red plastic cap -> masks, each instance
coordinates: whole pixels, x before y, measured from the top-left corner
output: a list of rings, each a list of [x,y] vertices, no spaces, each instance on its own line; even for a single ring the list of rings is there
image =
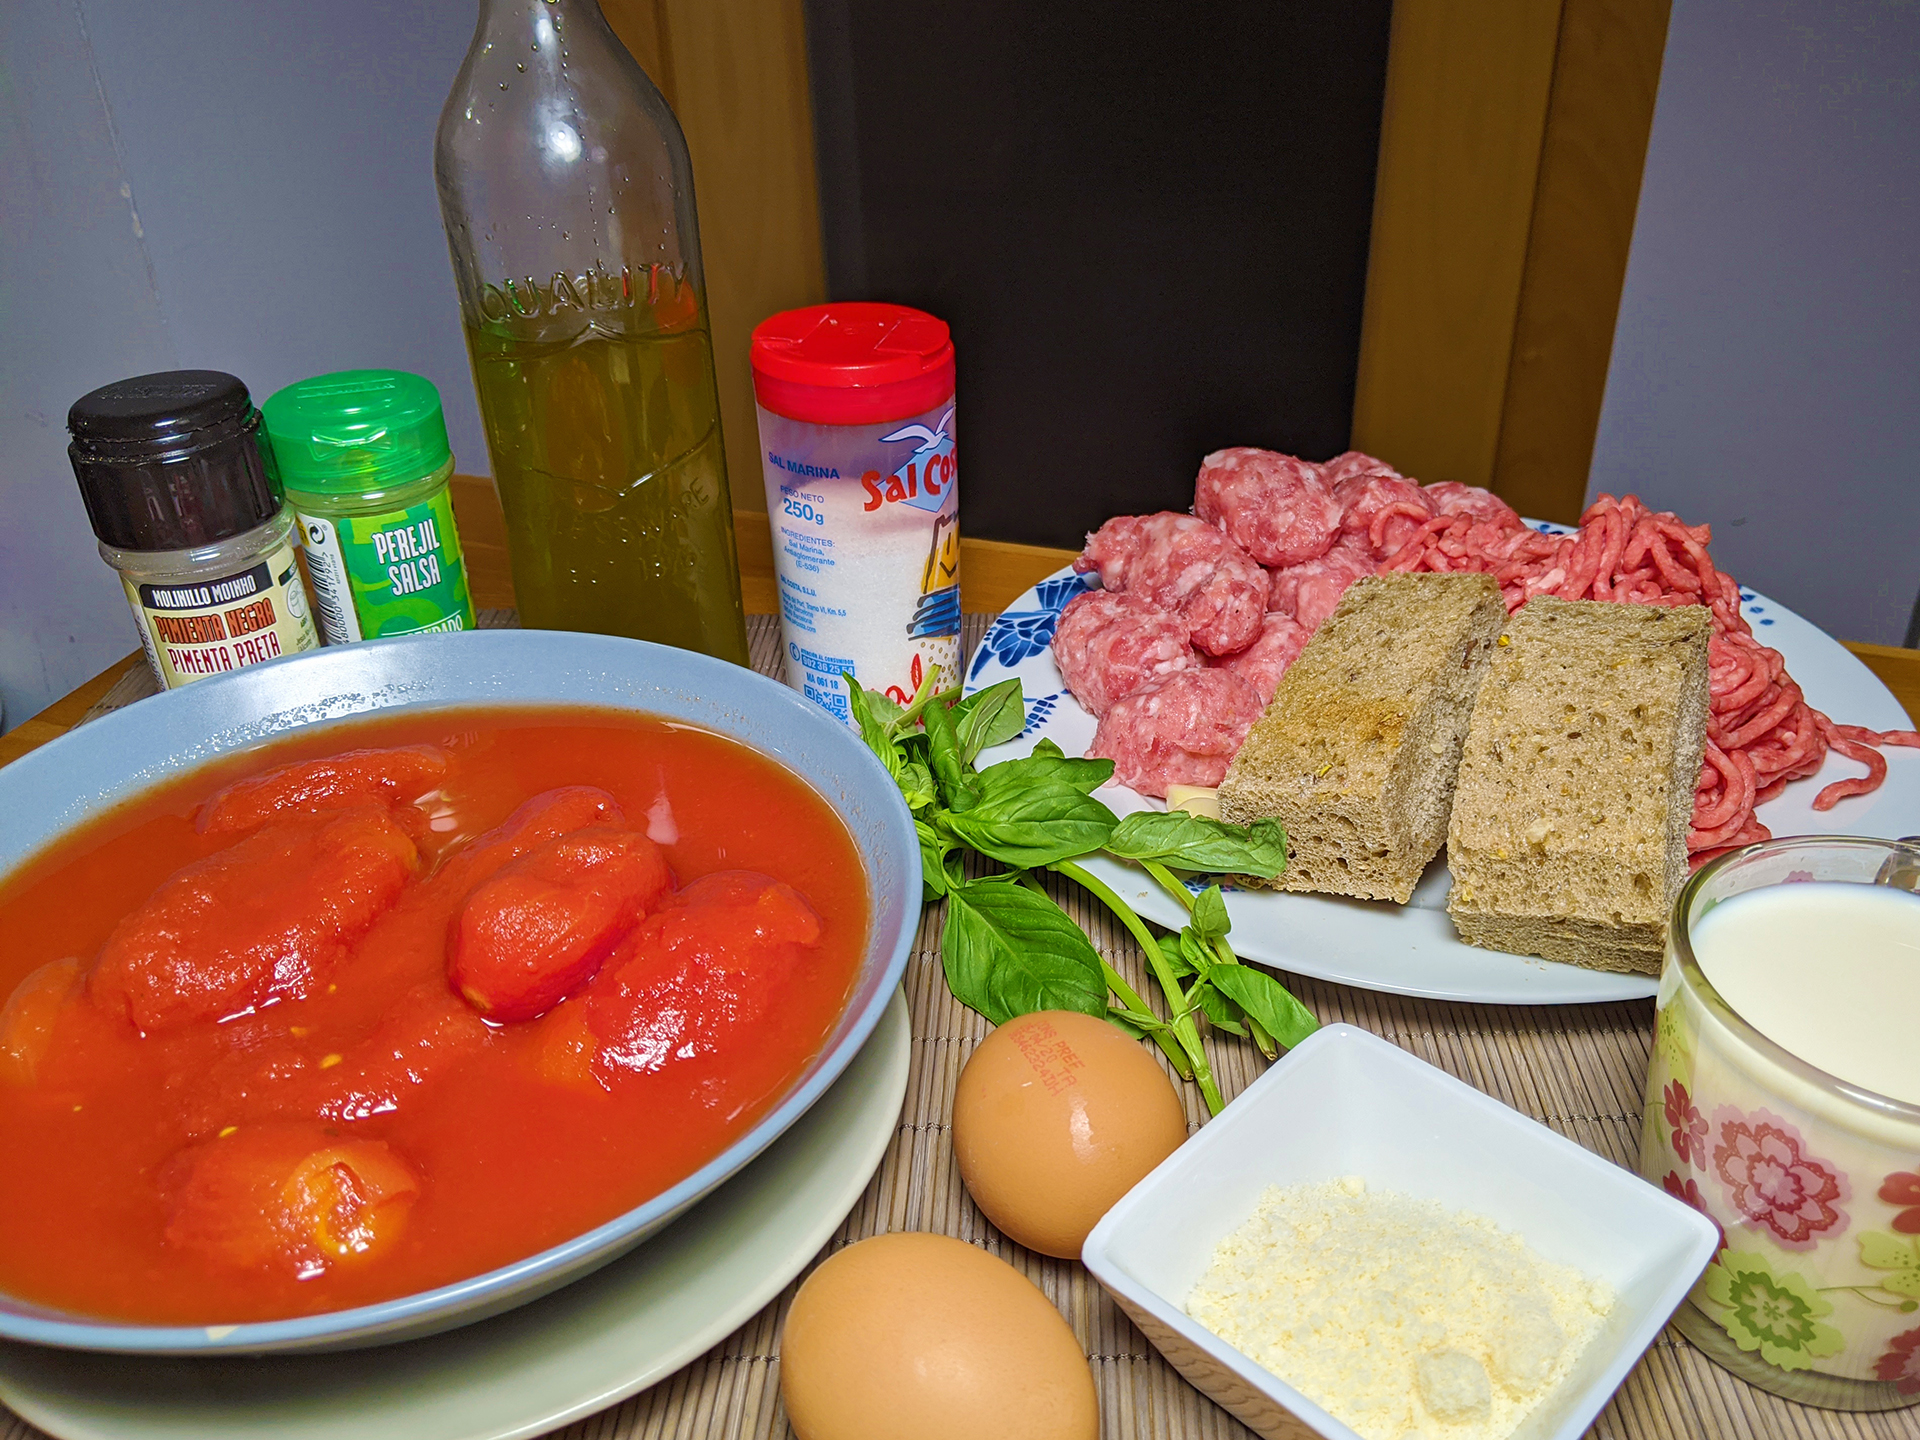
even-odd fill
[[[947,323],[914,308],[875,302],[841,302],[778,313],[755,327],[749,349],[757,398],[763,408],[792,419],[823,424],[877,423],[916,416],[945,402],[955,393],[954,351]]]

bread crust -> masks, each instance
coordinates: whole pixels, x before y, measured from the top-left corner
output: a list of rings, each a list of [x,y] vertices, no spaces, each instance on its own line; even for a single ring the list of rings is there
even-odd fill
[[[1282,677],[1275,696],[1228,769],[1219,794],[1221,818],[1238,823],[1269,817],[1280,819],[1288,834],[1288,867],[1271,887],[1407,903],[1426,866],[1444,841],[1455,775],[1471,709],[1505,614],[1498,585],[1486,574],[1383,574],[1357,581]]]
[[[1605,970],[1658,974],[1671,906],[1688,872],[1686,839],[1705,739],[1711,616],[1703,606],[1664,607],[1537,597],[1512,616],[1476,702],[1462,757],[1448,834],[1448,863],[1454,881],[1447,905],[1460,937],[1468,943]]]

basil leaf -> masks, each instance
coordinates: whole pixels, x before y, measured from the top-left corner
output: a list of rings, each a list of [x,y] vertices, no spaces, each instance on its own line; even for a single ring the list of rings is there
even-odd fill
[[[1212,968],[1208,976],[1215,987],[1261,1025],[1279,1043],[1290,1049],[1320,1027],[1313,1015],[1272,976],[1251,966],[1219,964]]]
[[[1203,941],[1210,941],[1224,936],[1229,932],[1231,924],[1220,887],[1216,884],[1210,886],[1196,898],[1191,922]]]
[[[1108,1011],[1106,1018],[1110,1021],[1138,1039],[1145,1039],[1153,1032],[1139,1022],[1130,1017],[1125,1011],[1115,1008]]]
[[[941,797],[949,810],[962,811],[970,809],[979,801],[982,789],[980,781],[963,758],[951,709],[937,700],[923,712],[930,764]]]
[[[897,734],[903,712],[902,707],[883,691],[865,690],[864,695],[868,711],[875,721],[892,733]],[[853,683],[849,680],[850,690]]]
[[[977,851],[1020,869],[1033,869],[1100,850],[1116,824],[1114,814],[1104,805],[1071,785],[1052,783],[1009,792],[1004,790],[988,795],[970,810],[940,812],[939,821],[956,837]]]
[[[1057,752],[1051,755],[1036,753],[1028,757],[1000,762],[978,772],[982,799],[988,799],[1046,785],[1064,784],[1088,794],[1112,777],[1115,762],[1105,759],[1077,759],[1060,756]]]
[[[1035,745],[1032,755],[1038,757],[1062,758],[1064,753],[1058,744],[1050,738],[1043,737]]]
[[[914,761],[903,761],[895,774],[895,779],[910,809],[917,813],[938,803],[938,796],[930,769],[924,764]]]
[[[891,776],[898,778],[901,762],[901,756],[886,721],[876,712],[876,702],[890,708],[897,714],[898,708],[884,695],[862,689],[851,672],[843,672],[842,677],[847,688],[851,713],[863,740],[884,765]]]
[[[1120,858],[1157,861],[1186,870],[1208,873],[1241,873],[1271,879],[1285,869],[1285,831],[1278,820],[1260,819],[1247,828],[1177,811],[1132,813],[1123,819],[1106,849]]]
[[[1190,926],[1180,933],[1177,944],[1162,944],[1161,951],[1176,975],[1183,976],[1207,973],[1218,960]]]
[[[973,881],[950,888],[941,957],[953,996],[999,1025],[1016,1016],[1041,1010],[1062,1009],[1103,1017],[1108,1013],[1106,984],[1098,956],[1084,932],[1052,900],[1022,885]]]
[[[916,818],[914,822],[920,850],[923,881],[923,899],[930,900],[946,893],[949,887],[945,864],[948,853],[952,848],[951,841],[924,820]]]
[[[963,699],[953,707],[963,757],[970,765],[984,749],[1014,739],[1025,727],[1024,696],[1019,678],[1011,678]]]
[[[1196,997],[1200,1010],[1215,1028],[1245,1038],[1248,1032],[1234,1003],[1218,992],[1215,986],[1209,983],[1201,986]]]
[[[1158,1035],[1171,1033],[1172,1027],[1155,1016],[1145,1015],[1130,1011],[1117,1004],[1112,1004],[1105,1015],[1109,1021],[1137,1038],[1150,1039]]]

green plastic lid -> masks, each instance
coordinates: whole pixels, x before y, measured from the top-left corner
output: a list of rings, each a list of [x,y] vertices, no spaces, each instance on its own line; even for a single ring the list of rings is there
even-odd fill
[[[280,389],[261,407],[272,455],[284,488],[339,497],[383,490],[429,476],[451,459],[440,398],[434,384],[419,375],[395,370],[350,370],[314,377]]]

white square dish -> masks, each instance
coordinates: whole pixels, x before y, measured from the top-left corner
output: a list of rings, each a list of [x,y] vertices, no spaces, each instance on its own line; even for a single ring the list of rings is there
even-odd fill
[[[1296,1047],[1124,1197],[1092,1231],[1082,1260],[1143,1332],[1194,1385],[1269,1440],[1361,1440],[1354,1431],[1277,1376],[1186,1316],[1185,1303],[1222,1239],[1248,1221],[1267,1187],[1362,1176],[1370,1188],[1398,1191],[1480,1215],[1521,1236],[1540,1256],[1607,1282],[1617,1295],[1613,1309],[1566,1379],[1520,1424],[1518,1440],[1576,1440],[1600,1411],[1705,1267],[1719,1240],[1710,1220],[1632,1174],[1365,1030],[1336,1023]]]

